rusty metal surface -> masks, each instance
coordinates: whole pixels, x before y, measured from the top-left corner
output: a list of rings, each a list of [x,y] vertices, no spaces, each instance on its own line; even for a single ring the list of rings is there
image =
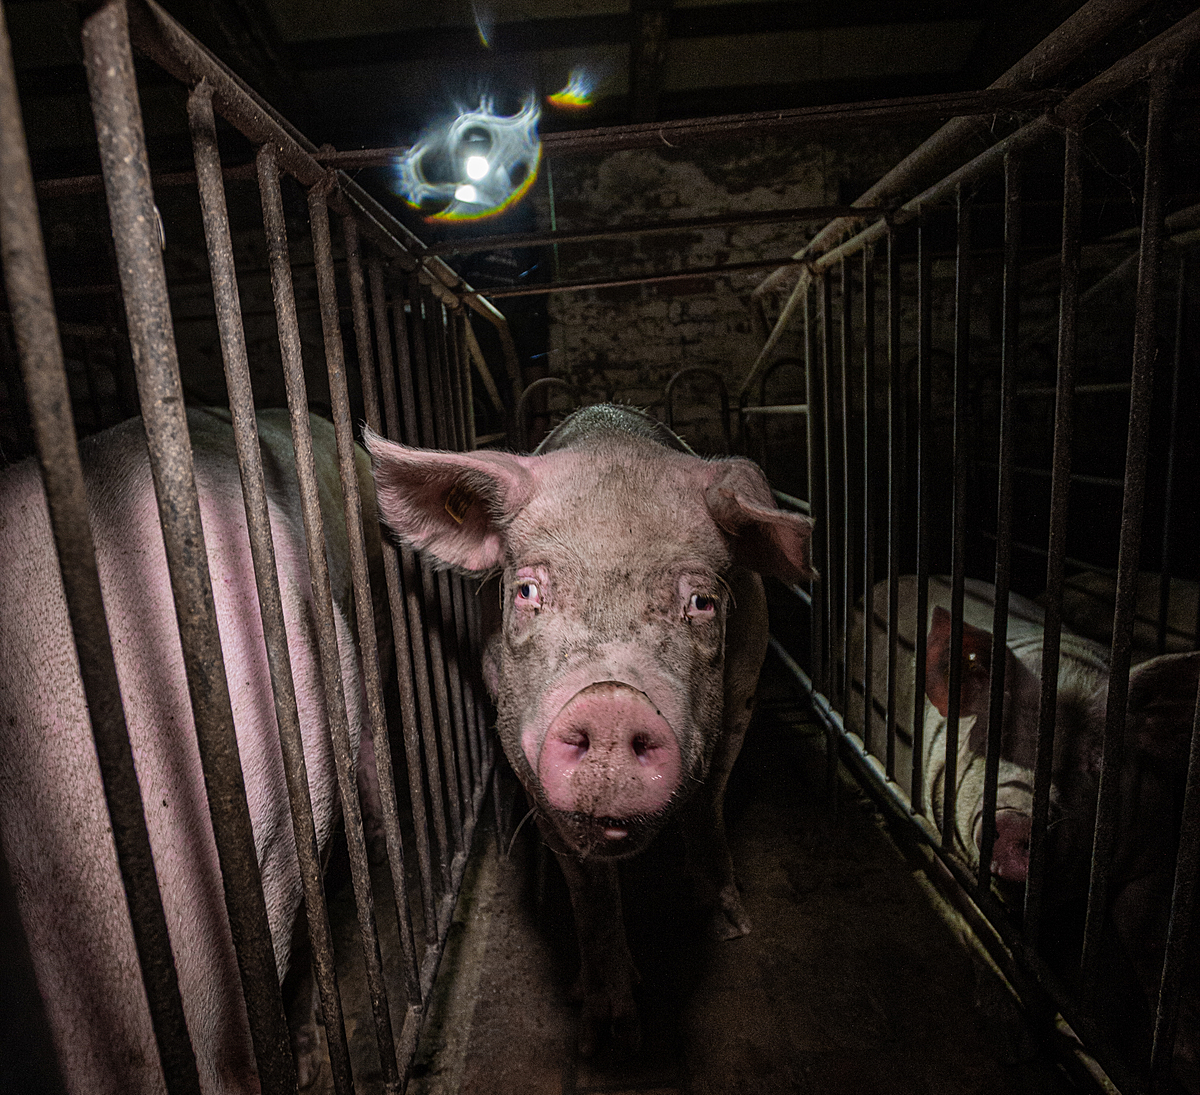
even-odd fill
[[[352,1073],[334,959],[332,935],[324,896],[321,859],[315,828],[271,528],[254,404],[210,88],[204,80],[189,95],[188,110],[219,332],[265,642],[281,744],[313,961],[327,1037],[334,1086],[339,1095],[353,1091]]]
[[[175,966],[155,870],[104,611],[70,397],[59,338],[4,14],[0,9],[0,254],[18,355],[73,634],[99,762],[106,803],[165,1084],[171,1095],[199,1092],[198,1069],[186,1025]],[[45,1077],[48,1087],[56,1085],[55,1077]]]
[[[260,1077],[266,1091],[294,1092],[296,1079],[245,794],[212,595],[170,313],[123,2],[109,2],[82,23],[83,48],[141,404],[194,717],[225,892]]]

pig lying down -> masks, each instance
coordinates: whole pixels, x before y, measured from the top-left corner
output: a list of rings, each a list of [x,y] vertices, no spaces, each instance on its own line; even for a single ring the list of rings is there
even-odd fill
[[[0,475],[0,836],[67,1089],[80,1095],[161,1091],[163,1083],[114,850],[39,472],[31,459]],[[82,442],[80,448],[109,630],[186,1017],[205,1093],[259,1090],[220,878],[142,425],[137,418]],[[232,432],[227,412],[192,410],[188,416],[213,591],[246,789],[279,976],[287,972],[301,886]],[[286,411],[258,416],[270,515],[318,841],[326,848],[339,813],[294,459]],[[340,653],[353,742],[359,737],[361,694],[357,651],[349,622],[350,570],[332,425],[312,418]],[[376,529],[362,453],[368,530]]]
[[[497,452],[445,453],[410,449],[370,436],[381,517],[402,540],[445,567],[473,576],[501,575],[503,616],[487,640],[484,675],[498,705],[498,731],[505,753],[535,806],[540,830],[558,857],[570,889],[581,953],[581,1051],[589,1055],[610,1029],[626,1047],[637,1044],[634,970],[621,919],[617,861],[644,848],[672,813],[684,811],[690,858],[720,937],[735,938],[751,930],[735,884],[722,818],[722,792],[746,730],[768,637],[761,573],[793,581],[811,579],[809,518],[777,509],[760,469],[745,459],[701,460],[663,427],[634,409],[597,405],[575,412],[530,457]]]

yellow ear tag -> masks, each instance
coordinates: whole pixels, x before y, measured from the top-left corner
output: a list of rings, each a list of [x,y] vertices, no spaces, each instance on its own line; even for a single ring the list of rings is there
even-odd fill
[[[461,483],[457,483],[448,494],[444,506],[445,510],[457,524],[461,524],[476,499],[474,492]]]

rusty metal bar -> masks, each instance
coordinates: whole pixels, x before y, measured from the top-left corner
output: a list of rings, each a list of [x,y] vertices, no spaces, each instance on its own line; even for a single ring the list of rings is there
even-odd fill
[[[1144,159],[1143,210],[1137,287],[1129,419],[1113,633],[1096,825],[1082,958],[1085,1002],[1092,1002],[1098,989],[1098,953],[1108,902],[1108,877],[1119,810],[1125,727],[1146,472],[1155,349],[1159,279],[1163,238],[1163,162],[1167,110],[1176,65],[1163,63],[1151,71]]]
[[[449,814],[455,849],[462,847],[464,805],[459,796],[458,766],[453,741],[454,729],[447,678],[443,608],[439,595],[443,587],[443,572],[435,573],[431,563],[422,558],[420,566],[424,591],[430,668],[437,711],[437,725],[447,779],[444,788],[449,804]],[[436,399],[432,385],[429,342],[432,323],[432,302],[414,273],[410,278],[411,333],[413,337],[413,356],[417,389],[417,408],[421,416],[422,444],[437,447],[439,436],[435,417]]]
[[[862,387],[863,409],[862,485],[863,493],[862,519],[863,523],[863,738],[867,750],[871,752],[873,697],[874,643],[875,612],[874,601],[875,569],[875,517],[872,504],[875,409],[876,324],[875,269],[874,265],[875,249],[864,248],[862,259],[863,353]]]
[[[198,188],[212,279],[214,297],[260,609],[282,751],[314,967],[326,1029],[333,1083],[339,1095],[353,1093],[353,1080],[334,959],[332,934],[323,892],[321,854],[316,835],[269,514],[225,195],[209,84],[203,80],[189,93],[188,112],[197,172]]]
[[[400,700],[401,721],[419,872],[424,921],[427,925],[437,919],[433,893],[430,844],[424,792],[416,697],[404,590],[401,584],[398,550],[385,536],[382,544],[384,567],[393,632],[393,641]],[[395,401],[394,369],[382,259],[376,254],[371,254],[368,268],[380,372],[385,389],[390,382],[393,405]],[[380,401],[373,369],[362,363],[364,407],[367,424],[374,432],[383,435]]]
[[[372,597],[368,577],[363,508],[360,497],[348,391],[344,369],[336,375],[330,368],[330,388],[351,554],[358,627],[373,739],[383,825],[394,896],[407,998],[410,1003],[420,1003],[420,986],[407,897],[407,872],[399,819],[390,737],[384,708]],[[378,401],[374,385],[374,367],[365,285],[355,216],[343,217],[343,234],[351,294],[357,354],[365,406],[370,400],[378,424]]]
[[[1170,915],[1154,1030],[1150,1066],[1152,1092],[1169,1091],[1181,991],[1184,981],[1187,957],[1187,944],[1195,923],[1197,877],[1200,872],[1200,693],[1193,722]]]
[[[187,1027],[123,709],[104,610],[69,393],[37,209],[4,12],[0,8],[0,253],[19,360],[58,558],[132,930],[166,1088],[173,1095],[198,1095],[200,1088],[197,1066]]]
[[[449,891],[451,880],[450,868],[453,852],[449,844],[442,792],[442,770],[439,754],[426,648],[419,564],[414,553],[406,548],[399,551],[402,574],[402,587],[408,624],[413,678],[415,683],[419,715],[418,723],[424,747],[425,765],[432,818],[439,851],[438,866],[443,891]],[[385,370],[381,371],[384,408],[388,438],[410,444],[418,444],[416,411],[409,344],[405,319],[405,299],[397,283],[392,310],[397,358],[397,371]],[[426,910],[425,935],[427,943],[436,943],[437,916],[435,907]],[[396,394],[398,375],[406,433],[401,430],[401,401]]]
[[[356,780],[356,757],[350,741],[330,586],[311,449],[303,371],[286,377],[304,509],[323,673],[327,684],[333,679],[331,706],[339,709],[330,720],[357,913],[385,1088],[398,1090],[400,1079],[376,921],[365,837]],[[362,530],[362,519],[349,408],[325,186],[319,183],[307,192],[325,351],[340,468],[344,509],[366,689],[368,727],[361,730],[383,738],[382,753],[387,741],[379,674],[375,631]],[[312,475],[312,493],[308,498],[304,483],[307,475]],[[314,566],[313,555],[320,555],[321,567]]]
[[[1026,940],[1036,949],[1040,936],[1043,891],[1047,863],[1046,842],[1052,775],[1061,638],[1064,575],[1071,476],[1082,220],[1080,165],[1080,135],[1077,129],[1065,130],[1059,325],[1057,353],[1057,385],[1050,507],[1041,690],[1031,823],[1030,850],[1026,886],[1023,929]]]
[[[1164,489],[1164,512],[1160,564],[1158,617],[1156,631],[1156,651],[1160,654],[1165,653],[1170,603],[1171,568],[1171,539],[1178,425],[1180,381],[1184,340],[1184,320],[1187,300],[1186,285],[1189,251],[1181,252],[1179,261],[1173,351],[1171,396],[1169,417],[1166,471]]]
[[[720,405],[722,431],[726,456],[733,453],[729,394],[723,377],[717,370],[702,366],[690,366],[678,370],[669,378],[664,393],[666,426],[674,431],[674,412],[673,397],[676,386],[684,379],[691,376],[703,375],[712,380],[716,387]],[[743,408],[743,413],[749,412],[751,408]]]
[[[1029,90],[1049,84],[1074,61],[1105,38],[1146,4],[1147,0],[1089,0],[1025,56],[995,81],[988,90]],[[984,117],[960,115],[944,125],[854,202],[855,206],[890,205],[944,165],[955,152],[976,137],[988,135],[991,122]],[[794,258],[806,260],[828,251],[838,239],[861,222],[857,217],[834,220],[815,236]],[[767,292],[779,279],[773,274],[755,292]]]
[[[1009,595],[1011,580],[1012,523],[1012,466],[1014,455],[1014,395],[1018,342],[1020,290],[1020,264],[1018,251],[1021,231],[1021,163],[1014,153],[1005,157],[1004,190],[1005,195],[1003,285],[998,496],[996,526],[996,545],[988,732],[982,810],[982,831],[979,853],[978,884],[981,891],[989,890],[991,862],[996,835],[995,812],[1004,709]]]
[[[898,594],[900,559],[900,519],[904,457],[902,449],[904,398],[904,383],[901,340],[901,279],[899,247],[896,231],[893,227],[887,234],[888,283],[887,292],[889,380],[888,397],[888,578],[885,772],[888,780],[895,780],[895,742],[897,722],[897,667],[899,628]]]
[[[957,817],[958,749],[960,734],[965,561],[967,515],[967,458],[970,432],[968,422],[970,335],[970,303],[973,275],[973,259],[971,247],[971,200],[960,187],[957,205],[957,243],[956,247],[954,385],[952,541],[951,552],[951,622],[947,720],[943,774],[941,845],[943,851],[953,851]],[[923,682],[917,680],[916,687],[923,687]]]
[[[244,787],[216,619],[174,340],[124,4],[111,0],[83,20],[82,42],[140,399],[198,740],[230,921],[263,1091],[295,1091],[296,1078]]]

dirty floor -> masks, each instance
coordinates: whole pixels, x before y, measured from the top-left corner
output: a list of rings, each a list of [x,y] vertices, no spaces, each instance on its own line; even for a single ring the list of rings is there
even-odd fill
[[[645,855],[628,863],[623,881],[630,943],[642,976],[639,1000],[645,1042],[637,1057],[621,1062],[603,1054],[586,1061],[575,1052],[577,1010],[566,998],[577,963],[567,893],[552,858],[540,850],[532,823],[512,836],[524,810],[512,805],[501,849],[492,823],[481,824],[409,1089],[410,1095],[523,1095],[797,1093],[820,1095],[1056,1095],[1077,1090],[1017,1018],[1006,995],[961,939],[954,919],[938,913],[920,867],[901,853],[869,799],[843,778],[839,819],[831,824],[824,800],[824,737],[804,715],[778,667],[769,662],[757,716],[731,782],[727,807],[729,836],[753,933],[734,942],[710,942],[682,871],[681,840],[669,830]]]

